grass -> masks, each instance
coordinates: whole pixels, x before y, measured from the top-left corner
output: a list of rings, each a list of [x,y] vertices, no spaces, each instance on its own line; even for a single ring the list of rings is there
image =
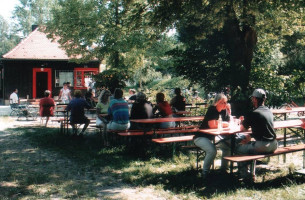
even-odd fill
[[[291,174],[298,165],[295,160],[301,160],[301,153],[288,154],[286,163],[279,162],[277,157],[272,158],[267,168],[258,168],[257,175],[257,183],[249,185],[240,182],[230,176],[222,175],[216,169],[212,180],[207,184],[203,183],[195,169],[195,156],[181,150],[177,151],[176,155],[172,158],[170,146],[164,146],[142,145],[142,149],[135,150],[132,145],[118,145],[106,148],[101,146],[101,142],[98,135],[91,135],[83,139],[74,138],[70,136],[58,134],[57,129],[38,127],[27,127],[8,129],[0,133],[0,199],[48,199],[52,198],[63,199],[133,199],[133,194],[118,194],[123,190],[135,187],[139,194],[146,195],[160,196],[166,199],[303,199],[305,195],[305,181],[304,177]],[[146,199],[152,199],[153,197],[142,196]]]

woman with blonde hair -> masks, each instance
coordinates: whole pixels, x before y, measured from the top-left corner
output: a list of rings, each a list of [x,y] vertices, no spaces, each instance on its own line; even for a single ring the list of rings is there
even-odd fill
[[[220,93],[216,95],[216,96],[213,103],[208,109],[204,119],[201,124],[200,129],[218,128],[218,120],[220,116],[222,120],[223,121],[229,121],[231,112],[229,104],[227,102],[227,98],[224,94]],[[213,143],[215,136],[207,134],[201,133],[196,133],[194,137],[194,141],[195,145],[199,147],[203,150],[205,151],[206,155],[204,160],[202,176],[205,179],[209,176],[210,168],[216,156],[216,148],[214,144]]]
[[[107,125],[110,119],[109,118],[108,111],[110,100],[110,96],[112,96],[111,92],[109,90],[103,89],[98,98],[98,102],[96,106],[96,111],[97,115],[96,120],[96,125],[99,126],[103,127],[103,131],[104,143],[106,145],[108,145],[108,139],[106,129],[107,131]]]
[[[106,122],[106,118],[105,117],[107,116],[109,105],[110,100],[110,96],[112,96],[110,91],[105,89],[105,90],[102,91],[98,98],[98,102],[96,106],[97,117],[96,120],[96,125],[99,126],[103,125],[103,122]]]

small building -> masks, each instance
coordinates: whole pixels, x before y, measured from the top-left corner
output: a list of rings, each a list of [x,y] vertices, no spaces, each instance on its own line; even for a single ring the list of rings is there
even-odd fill
[[[39,27],[36,26],[32,33],[30,33],[28,37],[23,40],[14,48],[3,56],[0,61],[0,104],[9,104],[9,96],[16,87],[18,89],[20,98],[27,98],[34,99],[43,97],[43,93],[47,89],[51,91],[53,97],[58,96],[59,92],[62,87],[64,82],[70,82],[73,89],[86,90],[90,81],[92,80],[92,75],[99,73],[100,61],[96,60],[83,64],[78,64],[72,61],[72,59],[68,57],[65,51],[61,49],[59,43],[48,38],[44,32],[39,31]]]

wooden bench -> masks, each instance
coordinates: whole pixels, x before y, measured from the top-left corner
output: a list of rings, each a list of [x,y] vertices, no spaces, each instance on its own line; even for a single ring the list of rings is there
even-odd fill
[[[198,130],[198,126],[186,126],[182,127],[177,127],[162,129],[156,129],[155,131],[151,130],[147,131],[139,130],[130,130],[126,132],[119,132],[118,134],[121,136],[135,136],[148,135],[159,134],[157,135],[167,134],[171,134],[188,133],[192,133],[197,131]]]
[[[251,160],[251,166],[250,171],[254,182],[255,178],[255,170],[256,160],[266,158],[273,156],[290,153],[300,151],[305,150],[305,144],[298,144],[300,145],[295,145],[291,146],[281,147],[275,150],[276,151],[270,154],[254,155],[236,155],[224,157],[224,159],[228,160],[229,161],[238,163],[241,162],[250,162]],[[304,162],[304,157],[303,159],[303,164]],[[304,163],[303,166],[304,168]]]
[[[180,136],[172,137],[158,138],[152,139],[153,142],[161,144],[168,143],[183,142],[192,141],[194,136],[195,135],[188,135],[184,136]]]
[[[184,142],[191,141],[193,140],[193,136],[195,135],[189,135],[187,136],[177,136],[173,137],[159,138],[152,139],[153,142],[161,144],[168,143]],[[196,167],[197,171],[199,169],[199,165],[200,155],[203,155],[202,157],[204,158],[205,155],[205,152],[197,146],[195,145],[185,145],[180,147],[183,149],[194,150],[196,151]],[[279,140],[283,140],[284,138],[284,136],[279,136],[275,139]],[[288,135],[287,138],[292,137],[291,135]]]
[[[66,134],[69,133],[69,124],[70,126],[69,120],[68,120],[64,117],[59,117],[61,118],[51,119],[52,122],[56,122],[60,123],[59,132],[62,133]],[[95,118],[87,118],[90,120],[90,124],[88,125],[93,125],[94,122],[94,124],[96,123],[95,119],[96,120]],[[79,125],[81,125],[80,123]]]
[[[205,151],[204,151],[199,147],[195,145],[185,145],[181,146],[181,149],[185,149],[191,151],[195,151],[196,153],[196,169],[198,172],[199,168],[199,162],[200,160],[204,160],[205,156]]]

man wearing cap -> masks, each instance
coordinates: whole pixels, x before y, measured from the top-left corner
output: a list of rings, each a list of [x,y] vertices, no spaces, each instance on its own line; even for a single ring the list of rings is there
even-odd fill
[[[251,136],[256,140],[246,144],[241,144],[237,145],[236,152],[239,154],[265,154],[274,152],[278,146],[276,138],[276,134],[274,130],[273,119],[273,115],[270,109],[264,105],[264,103],[267,97],[265,91],[262,89],[255,89],[251,97],[252,102],[254,110],[248,114],[242,122],[241,127],[241,131],[247,131],[251,126],[252,132]],[[247,171],[246,166],[242,167],[240,172],[242,177]]]

